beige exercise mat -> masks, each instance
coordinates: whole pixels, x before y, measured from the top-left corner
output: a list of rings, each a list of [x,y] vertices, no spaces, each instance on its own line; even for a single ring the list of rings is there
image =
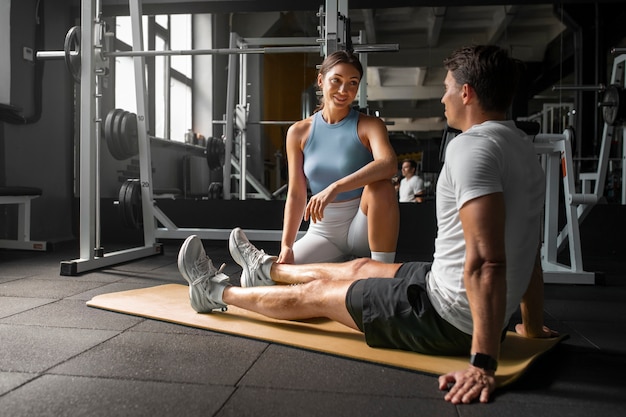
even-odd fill
[[[291,321],[277,320],[231,306],[226,312],[217,312],[209,314],[198,314],[190,306],[187,285],[169,284],[148,288],[100,295],[87,302],[89,306],[214,331],[236,335],[367,361],[438,375],[465,368],[469,357],[430,356],[410,352],[388,349],[372,348],[366,345],[362,334],[331,320],[321,319],[302,321]],[[497,376],[498,386],[506,385],[518,379],[532,361],[556,345],[564,337],[551,339],[526,339],[510,331],[502,345]]]

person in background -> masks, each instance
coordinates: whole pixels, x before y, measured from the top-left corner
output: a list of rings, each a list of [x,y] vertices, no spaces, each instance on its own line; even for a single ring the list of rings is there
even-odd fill
[[[367,257],[384,262],[394,262],[399,228],[399,210],[395,191],[390,180],[396,171],[397,158],[389,140],[387,130],[382,120],[362,113],[352,107],[364,72],[356,55],[346,51],[338,51],[329,55],[322,63],[317,78],[317,85],[322,93],[319,107],[313,115],[292,125],[287,132],[286,144],[289,184],[285,206],[281,246],[278,263],[297,263],[336,262],[351,257]],[[296,240],[303,219],[311,222],[304,236]],[[313,194],[307,203],[308,186]]]
[[[417,164],[415,160],[411,159],[404,159],[402,162],[401,170],[403,177],[400,181],[398,190],[399,198],[399,202],[423,202],[424,182],[422,178],[417,175]]]

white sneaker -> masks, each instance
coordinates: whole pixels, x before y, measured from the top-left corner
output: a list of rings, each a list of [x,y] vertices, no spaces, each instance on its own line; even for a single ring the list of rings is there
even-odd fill
[[[222,296],[224,288],[229,285],[228,282],[229,277],[221,272],[226,264],[222,264],[219,270],[215,268],[211,260],[206,254],[200,238],[196,235],[192,235],[187,238],[182,245],[178,257],[178,267],[181,274],[189,284],[189,292],[192,309],[200,313],[207,313],[217,309],[225,310],[227,306],[222,302]]]
[[[274,262],[278,257],[268,255],[262,250],[258,249],[252,244],[248,240],[243,231],[239,228],[234,228],[231,233],[229,240],[229,247],[230,253],[234,260],[242,267],[241,282],[241,287],[267,286],[275,284],[269,275],[269,269],[265,273],[261,267],[269,262]]]

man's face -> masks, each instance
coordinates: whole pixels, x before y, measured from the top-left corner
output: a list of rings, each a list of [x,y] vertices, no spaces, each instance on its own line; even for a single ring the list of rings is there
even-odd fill
[[[455,80],[450,71],[448,71],[444,82],[445,91],[440,102],[445,105],[444,114],[449,126],[458,129],[457,125],[459,121],[460,111],[463,105],[462,98],[462,90],[460,85]]]
[[[404,162],[402,165],[402,172],[403,176],[407,176],[407,175],[411,176],[415,173],[415,169],[413,168],[409,162]]]

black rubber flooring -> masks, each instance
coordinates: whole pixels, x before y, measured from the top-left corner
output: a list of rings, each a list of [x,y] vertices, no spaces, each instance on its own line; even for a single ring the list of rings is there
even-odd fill
[[[163,254],[69,277],[60,275],[60,261],[76,259],[79,253],[77,244],[59,245],[50,253],[0,250],[0,416],[8,416],[290,416],[501,416],[585,416],[625,416],[626,408],[624,373],[626,366],[626,261],[610,259],[587,260],[586,271],[601,271],[597,285],[546,285],[546,323],[571,337],[533,365],[519,381],[496,394],[491,403],[456,406],[445,402],[433,376],[247,339],[90,308],[84,304],[95,295],[174,282],[182,284],[175,262],[180,241],[165,241]],[[209,253],[217,263],[228,262],[226,272],[236,275],[240,272],[229,256],[224,242],[205,242]]]

